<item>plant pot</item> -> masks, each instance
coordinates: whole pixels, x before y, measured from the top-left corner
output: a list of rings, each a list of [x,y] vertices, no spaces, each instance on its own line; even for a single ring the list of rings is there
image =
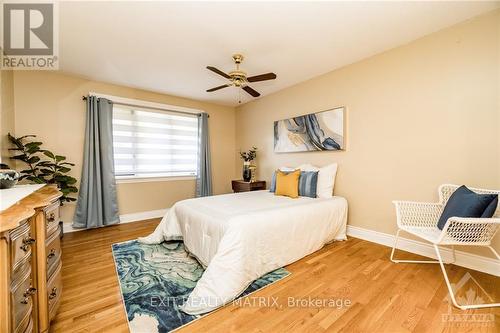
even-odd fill
[[[16,184],[19,177],[19,173],[17,171],[9,169],[0,169],[0,189],[7,189],[12,187]]]
[[[246,160],[243,164],[243,172],[242,176],[244,181],[247,182],[249,182],[251,179],[251,175],[250,162],[246,162]]]

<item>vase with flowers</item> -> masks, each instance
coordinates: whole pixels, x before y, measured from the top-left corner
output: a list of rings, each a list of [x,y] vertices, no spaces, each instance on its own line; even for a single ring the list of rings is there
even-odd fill
[[[252,163],[256,157],[257,149],[256,147],[251,147],[253,148],[248,151],[239,151],[240,157],[243,161],[243,180],[246,182],[250,182],[252,178]],[[253,166],[254,171],[255,170],[255,166]]]

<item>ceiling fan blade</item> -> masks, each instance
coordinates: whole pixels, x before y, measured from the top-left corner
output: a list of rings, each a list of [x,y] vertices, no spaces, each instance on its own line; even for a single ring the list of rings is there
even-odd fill
[[[267,74],[263,74],[249,77],[247,79],[248,82],[256,82],[261,81],[277,79],[275,78],[277,77],[275,73],[265,73]]]
[[[206,92],[211,92],[224,88],[231,86],[228,84],[224,84],[226,85],[223,85],[216,87],[206,90]]]
[[[249,94],[254,97],[259,97],[260,95],[260,93],[259,93],[250,87],[249,86],[245,86],[241,88],[246,91]]]
[[[216,68],[211,66],[207,66],[206,68],[228,79],[232,78],[227,74]]]

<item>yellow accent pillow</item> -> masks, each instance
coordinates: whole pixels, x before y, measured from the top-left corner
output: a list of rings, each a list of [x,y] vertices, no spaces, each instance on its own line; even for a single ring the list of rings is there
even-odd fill
[[[301,170],[296,170],[292,172],[288,173],[283,172],[277,169],[276,180],[276,188],[275,195],[287,196],[291,198],[298,198],[299,194],[298,189],[299,182],[299,178],[301,174]]]

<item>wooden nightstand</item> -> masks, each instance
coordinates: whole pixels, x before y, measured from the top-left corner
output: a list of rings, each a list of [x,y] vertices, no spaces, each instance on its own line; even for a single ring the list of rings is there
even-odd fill
[[[242,180],[232,180],[232,188],[234,192],[244,192],[248,191],[265,190],[266,188],[266,182],[264,181],[246,182]]]

